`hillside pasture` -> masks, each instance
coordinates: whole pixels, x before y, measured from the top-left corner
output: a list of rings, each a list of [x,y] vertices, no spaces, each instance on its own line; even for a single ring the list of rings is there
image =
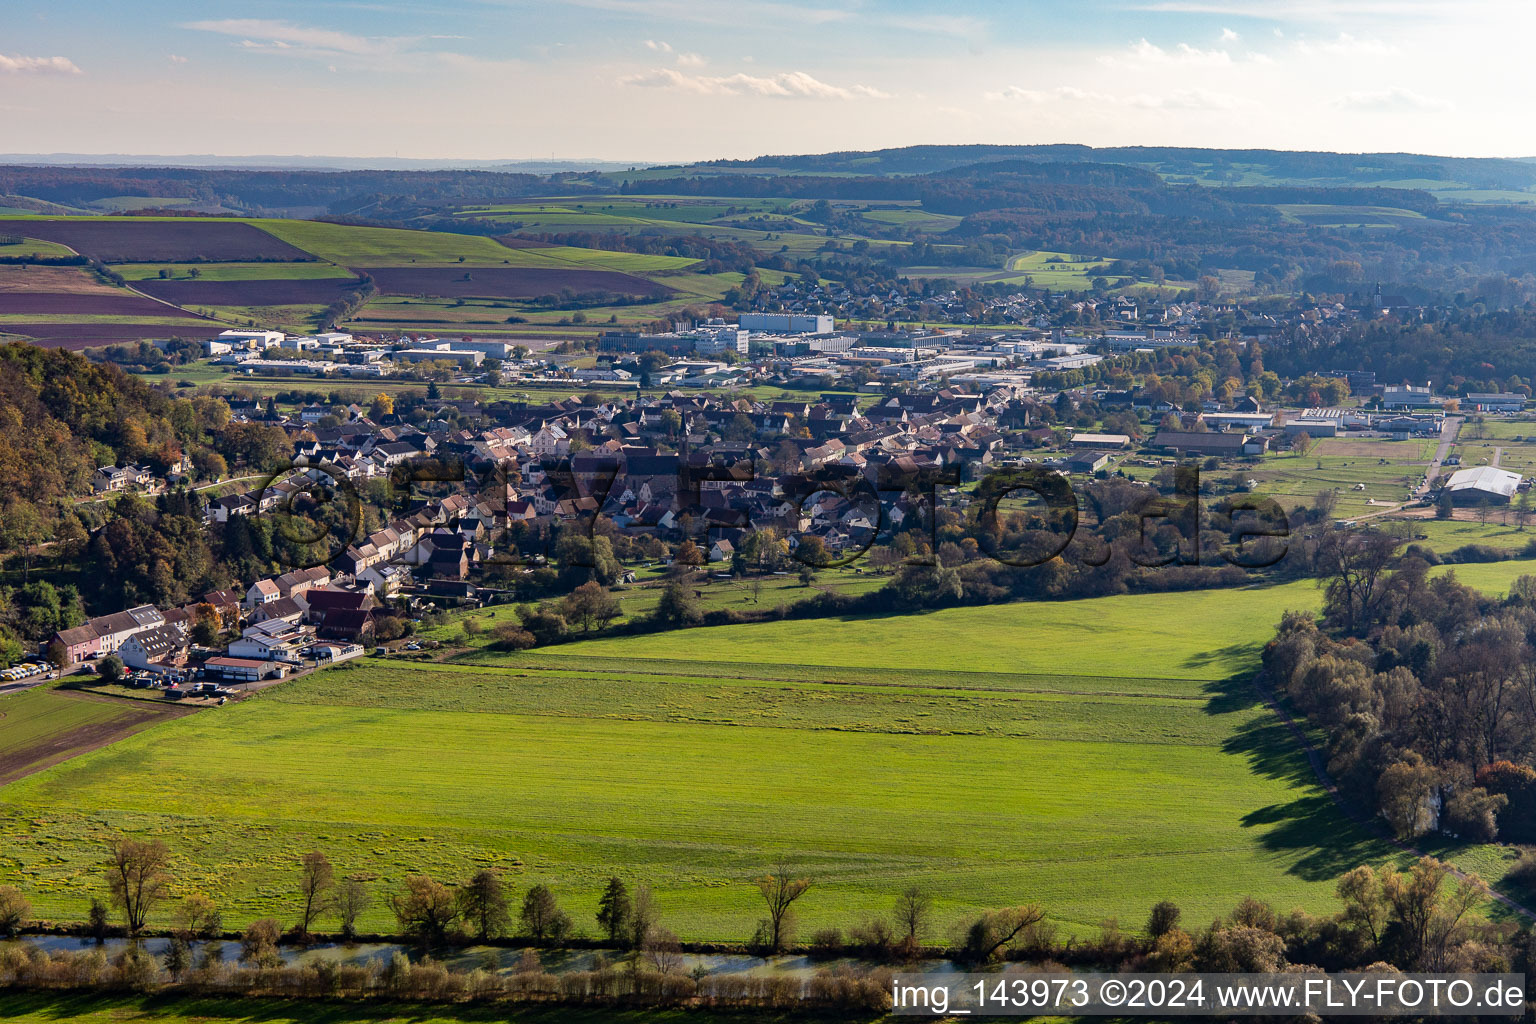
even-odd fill
[[[358,283],[357,278],[282,279],[277,277],[247,280],[142,280],[135,286],[150,295],[183,306],[210,307],[253,307],[299,305],[323,306],[342,298],[348,288]]]
[[[130,282],[157,280],[199,280],[205,282],[238,281],[277,279],[345,279],[356,277],[347,269],[323,262],[277,262],[198,264],[137,263],[114,265],[112,270]],[[161,278],[162,270],[168,274],[168,278]]]
[[[427,265],[464,263],[475,264],[545,265],[546,261],[538,256],[507,248],[489,237],[393,228],[352,226],[317,221],[261,220],[256,223],[287,244],[336,264],[348,267],[416,263]]]
[[[233,920],[290,913],[298,856],[316,847],[382,894],[416,871],[456,880],[483,866],[503,867],[518,890],[547,881],[578,922],[588,922],[610,873],[654,886],[666,925],[687,939],[744,939],[761,911],[749,880],[782,853],[818,880],[802,908],[803,933],[887,910],[897,891],[917,883],[934,893],[939,916],[932,939],[980,908],[1038,899],[1068,933],[1091,932],[1106,915],[1138,922],[1157,898],[1176,899],[1193,918],[1206,919],[1250,892],[1286,907],[1329,908],[1336,873],[1392,854],[1336,814],[1290,741],[1243,681],[1283,609],[1317,607],[1317,588],[1301,585],[959,609],[914,616],[790,621],[575,643],[515,655],[476,650],[465,663],[416,664],[368,659],[276,687],[235,705],[154,730],[0,789],[1,882],[21,878],[43,912],[68,913],[101,884],[87,869],[110,830],[160,835],[177,851],[177,889],[208,892]],[[389,927],[388,912],[377,899],[363,927]],[[198,785],[186,786],[177,766],[198,765]]]
[[[532,268],[384,267],[365,267],[364,272],[372,276],[380,291],[388,295],[407,296],[421,295],[454,298],[520,299],[558,293],[567,289],[577,293],[596,292],[664,298],[674,291],[665,285],[632,275],[609,271],[569,268]]]
[[[71,253],[68,247],[34,238],[22,237],[14,241],[0,241],[0,258],[21,259],[69,257]],[[0,230],[0,236],[16,237],[7,226]],[[6,212],[5,207],[0,207],[0,216]]]
[[[64,245],[77,252],[108,263],[155,261],[181,262],[220,261],[304,260],[309,254],[246,222],[189,218],[162,219],[129,217],[99,217],[95,218],[33,218],[0,221],[0,233],[23,234]]]

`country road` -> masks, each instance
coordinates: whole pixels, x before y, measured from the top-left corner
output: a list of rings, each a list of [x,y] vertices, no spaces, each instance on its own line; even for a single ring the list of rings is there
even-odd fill
[[[1454,442],[1464,421],[1463,417],[1447,416],[1442,427],[1441,438],[1434,457],[1425,474],[1425,480],[1414,493],[1414,497],[1424,497],[1429,493]]]

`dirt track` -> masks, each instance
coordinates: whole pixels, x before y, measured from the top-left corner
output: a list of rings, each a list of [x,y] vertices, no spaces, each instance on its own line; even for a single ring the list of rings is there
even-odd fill
[[[0,785],[11,782],[61,762],[107,745],[165,720],[194,713],[198,709],[146,704],[112,721],[81,726],[61,735],[18,749],[0,752]],[[128,703],[114,698],[61,691],[71,698],[122,705]]]

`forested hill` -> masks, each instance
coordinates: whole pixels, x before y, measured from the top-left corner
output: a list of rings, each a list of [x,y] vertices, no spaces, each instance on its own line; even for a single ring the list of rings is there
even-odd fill
[[[1211,149],[1176,147],[1104,147],[1058,144],[1050,145],[922,145],[879,150],[800,155],[770,155],[747,160],[723,160],[704,162],[697,167],[775,173],[891,175],[928,174],[973,164],[1005,161],[1078,162],[1130,165],[1154,170],[1169,177],[1184,176],[1203,181],[1234,181],[1233,171],[1260,176],[1269,183],[1326,185],[1363,185],[1415,181],[1453,182],[1480,189],[1524,189],[1536,185],[1536,163],[1520,159],[1446,157],[1405,153],[1354,154],[1306,151]]]

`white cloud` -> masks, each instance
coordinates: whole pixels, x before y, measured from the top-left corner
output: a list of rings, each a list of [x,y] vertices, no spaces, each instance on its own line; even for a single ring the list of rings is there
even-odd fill
[[[644,41],[644,46],[649,49],[658,52],[671,53],[673,48],[669,44],[664,41],[660,41],[648,39]]]
[[[1161,95],[1144,93],[1126,96],[1119,96],[1087,90],[1072,86],[1060,86],[1045,90],[1037,90],[1011,86],[999,91],[985,94],[987,99],[1024,102],[1033,105],[1068,103],[1088,103],[1111,107],[1129,107],[1146,110],[1231,110],[1243,105],[1243,101],[1233,96],[1196,89],[1180,90]]]
[[[1296,43],[1296,49],[1303,54],[1354,58],[1392,55],[1397,52],[1397,47],[1380,39],[1360,39],[1348,33],[1340,33],[1335,39],[1318,42],[1303,40]]]
[[[1240,38],[1240,34],[1229,28],[1223,27],[1220,38],[1222,42],[1237,42]]]
[[[679,53],[676,58],[677,64],[682,67],[695,68],[699,68],[707,65],[707,60],[702,55],[695,53]]]
[[[82,70],[69,59],[61,56],[43,57],[32,57],[0,54],[0,73],[13,74],[82,74]]]
[[[1245,104],[1235,96],[1196,89],[1176,91],[1162,95],[1139,94],[1128,99],[1130,105],[1145,109],[1225,111],[1235,109]]]
[[[1059,86],[1044,90],[1029,89],[1017,86],[1009,86],[999,91],[985,94],[987,99],[1020,101],[1035,105],[1058,102],[1111,101],[1113,97],[1070,86]]]
[[[183,64],[188,63],[188,58],[184,56],[176,54],[169,54],[167,57],[168,62],[174,64]]]
[[[1452,109],[1452,103],[1442,99],[1424,96],[1407,89],[1394,87],[1386,90],[1352,92],[1334,99],[1331,104],[1341,109],[1390,113],[1397,112],[1442,112]]]
[[[1209,67],[1232,65],[1232,56],[1225,50],[1220,49],[1208,50],[1200,49],[1181,42],[1171,50],[1160,47],[1143,38],[1130,47],[1128,51],[1101,57],[1100,62],[1108,65],[1145,66],[1168,66]]]
[[[766,76],[757,76],[740,73],[728,76],[706,76],[686,74],[671,68],[659,68],[653,70],[620,78],[620,84],[634,87],[667,88],[703,95],[743,95],[776,98],[831,100],[870,99],[888,99],[891,95],[872,87],[860,85],[846,87],[829,84],[801,71],[782,72]]]
[[[374,57],[396,54],[414,41],[413,37],[368,37],[335,30],[299,25],[284,21],[261,19],[220,19],[184,23],[183,28],[242,38],[239,46],[249,50],[286,53],[297,56],[333,56]]]

